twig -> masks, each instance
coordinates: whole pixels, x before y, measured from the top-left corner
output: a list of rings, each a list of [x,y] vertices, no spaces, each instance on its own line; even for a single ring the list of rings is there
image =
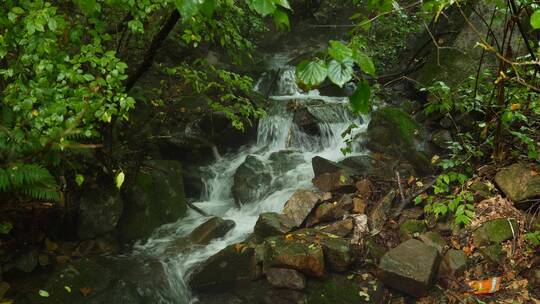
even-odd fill
[[[192,203],[188,201],[186,201],[186,205],[198,213],[206,217],[209,216],[208,213],[207,213],[198,207],[196,206]]]
[[[393,217],[396,218],[400,216],[402,212],[409,203],[418,196],[426,191],[432,186],[433,186],[438,178],[438,176],[436,176],[429,182],[420,189],[407,198],[399,205],[394,214]]]
[[[401,201],[401,205],[406,205],[405,198],[402,185],[400,174],[398,170],[396,170],[395,173],[397,180],[398,185],[400,193]]]

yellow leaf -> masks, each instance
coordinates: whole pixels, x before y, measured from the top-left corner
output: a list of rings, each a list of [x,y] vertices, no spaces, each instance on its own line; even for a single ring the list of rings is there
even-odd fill
[[[120,189],[123,183],[125,178],[125,173],[124,175],[123,171],[120,171],[117,175],[115,179],[115,183],[117,188]]]
[[[510,109],[513,111],[517,110],[521,108],[521,104],[515,103],[513,104],[511,104]]]

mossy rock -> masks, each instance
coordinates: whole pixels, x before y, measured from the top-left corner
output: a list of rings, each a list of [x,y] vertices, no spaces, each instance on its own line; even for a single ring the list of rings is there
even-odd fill
[[[400,237],[402,241],[407,240],[413,238],[417,233],[418,235],[427,231],[427,226],[424,221],[418,220],[410,220],[410,219],[405,221],[399,226]]]
[[[126,240],[133,240],[149,236],[153,230],[160,226],[177,220],[181,217],[185,215],[187,208],[183,182],[182,169],[181,163],[177,161],[161,160],[152,160],[144,163],[134,179],[126,185],[126,196],[123,213],[119,223],[119,229],[121,237]]]
[[[432,174],[433,168],[430,159],[430,153],[427,142],[429,138],[425,129],[408,114],[400,109],[395,107],[387,107],[378,110],[372,113],[372,118],[368,126],[368,138],[367,147],[374,151],[390,155],[407,160],[419,174]]]
[[[304,303],[315,304],[343,304],[356,303],[361,304],[366,303],[378,304],[387,303],[388,297],[387,291],[384,287],[382,283],[369,274],[365,273],[345,276],[337,275],[330,275],[321,280],[308,281],[308,285],[306,291],[308,300]]]
[[[495,244],[482,248],[480,248],[480,253],[490,262],[494,264],[500,264],[504,258],[504,252],[503,252],[501,244]]]
[[[480,227],[473,233],[473,241],[476,246],[485,246],[493,244],[497,244],[511,239],[519,233],[519,226],[515,219],[498,218],[500,219],[491,220],[485,223]]]

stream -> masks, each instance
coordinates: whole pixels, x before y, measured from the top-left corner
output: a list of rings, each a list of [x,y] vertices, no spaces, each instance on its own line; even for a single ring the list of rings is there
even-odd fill
[[[268,115],[259,121],[256,143],[242,147],[235,153],[222,156],[215,150],[215,163],[203,169],[208,177],[204,180],[205,190],[199,201],[193,203],[207,214],[234,221],[236,226],[223,237],[215,240],[204,246],[177,247],[187,235],[208,218],[192,210],[183,218],[174,223],[160,227],[147,241],[137,243],[132,254],[159,259],[167,277],[168,288],[164,290],[151,290],[152,298],[158,298],[160,303],[198,303],[197,297],[188,287],[190,275],[196,266],[227,246],[245,240],[252,232],[259,215],[264,212],[281,212],[286,201],[299,188],[312,189],[313,171],[311,161],[314,156],[319,156],[336,161],[345,158],[340,149],[345,146],[341,134],[353,123],[359,126],[354,132],[364,132],[367,127],[368,118],[354,115],[347,109],[347,97],[321,96],[318,91],[303,92],[296,84],[294,67],[288,65],[289,59],[286,54],[273,54],[268,61],[268,71],[279,73],[269,101]],[[270,189],[260,195],[261,199],[237,206],[231,192],[234,181],[234,175],[237,169],[250,154],[269,166],[271,154],[290,149],[301,160],[298,165],[285,172],[277,172],[271,171],[272,181]],[[290,110],[291,103],[308,108],[318,119],[319,136],[308,135],[293,122],[295,114]],[[268,74],[264,74],[254,89],[263,91],[261,86]],[[362,151],[353,151],[354,155],[362,154]]]

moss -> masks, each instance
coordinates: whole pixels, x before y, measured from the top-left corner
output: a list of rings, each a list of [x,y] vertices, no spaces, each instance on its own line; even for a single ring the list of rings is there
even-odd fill
[[[329,303],[336,304],[344,304],[355,303],[359,304],[376,303],[383,303],[385,296],[384,288],[381,283],[368,274],[354,275],[348,275],[350,276],[332,275],[321,281],[309,281],[306,291],[307,297],[306,304],[325,304]]]
[[[414,235],[416,233],[422,233],[426,231],[427,227],[424,221],[416,220],[407,220],[401,224],[399,230],[401,239],[404,240],[411,239]]]
[[[387,107],[377,111],[377,115],[381,115],[384,119],[386,121],[390,123],[394,126],[398,136],[407,146],[413,146],[414,144],[415,135],[423,129],[420,124],[413,119],[406,113],[398,108],[392,107]]]

